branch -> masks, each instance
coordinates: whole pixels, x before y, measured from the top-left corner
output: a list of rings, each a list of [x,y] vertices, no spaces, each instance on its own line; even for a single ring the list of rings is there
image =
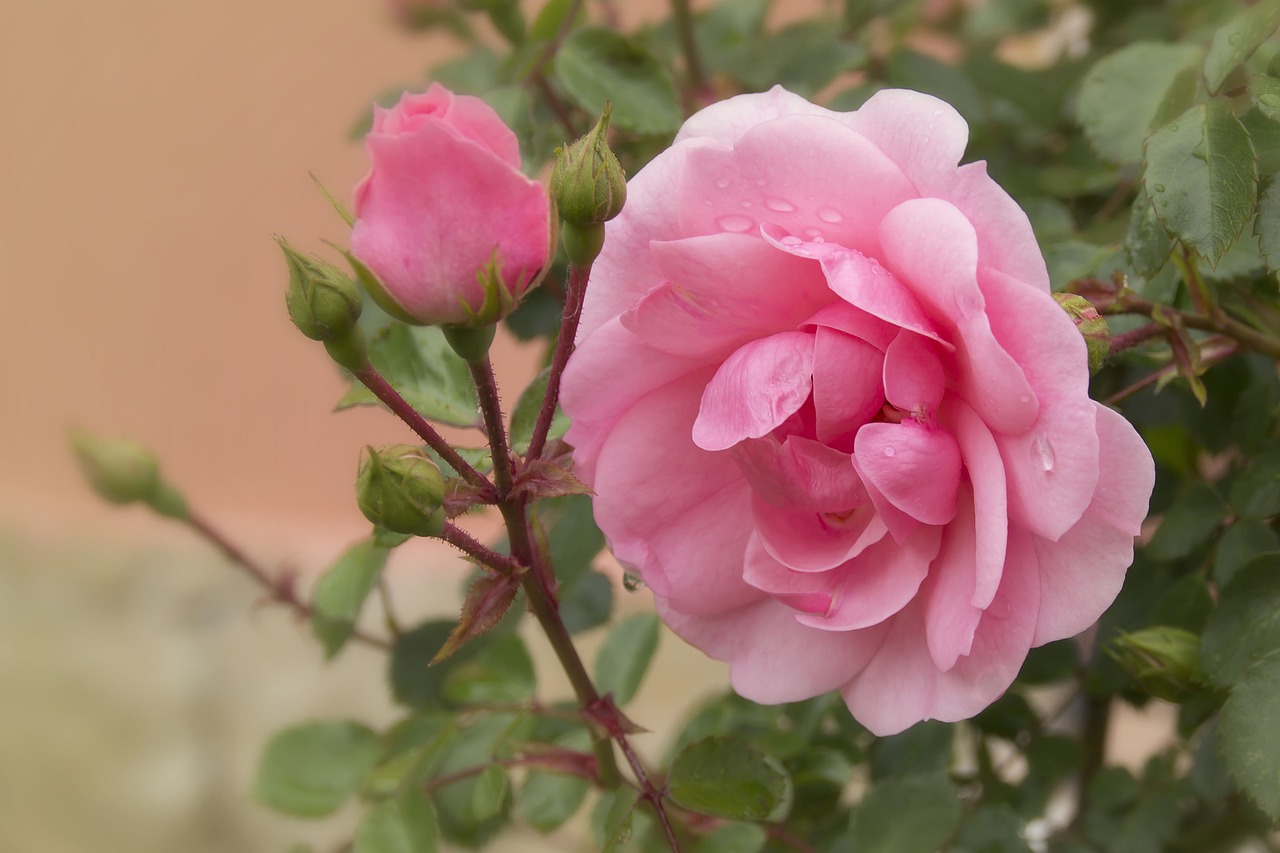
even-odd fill
[[[559,401],[559,391],[563,372],[574,349],[586,289],[592,266],[588,265],[584,267],[570,266],[565,297],[565,307],[548,378],[546,394],[533,431],[526,456],[526,460],[535,460],[541,456]]]

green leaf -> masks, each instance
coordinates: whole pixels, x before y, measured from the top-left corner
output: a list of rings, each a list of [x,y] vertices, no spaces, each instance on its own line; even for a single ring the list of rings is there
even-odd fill
[[[1102,158],[1113,163],[1125,164],[1140,162],[1143,154],[1143,142],[1181,70],[1198,64],[1201,54],[1200,48],[1191,45],[1138,42],[1122,48],[1097,62],[1083,78],[1076,107],[1076,115],[1090,143]]]
[[[560,602],[560,614],[567,630],[573,635],[604,624],[609,620],[612,612],[614,592],[613,582],[601,573],[593,570],[589,570],[561,589]]]
[[[1241,568],[1260,556],[1280,552],[1280,538],[1268,522],[1254,519],[1240,519],[1229,527],[1218,543],[1213,570],[1214,579],[1222,586],[1229,585]]]
[[[394,799],[384,801],[374,806],[363,818],[357,828],[354,840],[353,853],[435,853],[437,848],[438,830],[435,814],[425,793],[418,786],[408,786]]]
[[[1160,560],[1170,560],[1186,556],[1197,547],[1208,540],[1220,525],[1226,513],[1226,508],[1221,499],[1211,487],[1196,480],[1190,484],[1165,514],[1160,526],[1145,551],[1150,557]]]
[[[1160,221],[1189,247],[1214,265],[1236,239],[1256,208],[1258,166],[1255,152],[1248,133],[1226,104],[1216,101],[1193,107],[1174,120],[1155,131],[1146,143],[1147,165],[1143,180]]]
[[[529,38],[540,41],[549,41],[555,38],[568,21],[569,16],[572,11],[577,10],[576,19],[581,20],[585,18],[585,9],[571,0],[547,0],[529,27]]]
[[[1029,652],[1018,677],[1020,683],[1032,685],[1046,684],[1068,679],[1073,676],[1080,662],[1080,650],[1073,640],[1063,640],[1050,643],[1033,649]]]
[[[671,798],[679,805],[692,811],[733,820],[777,820],[784,816],[789,808],[792,795],[792,782],[786,770],[777,759],[756,749],[750,742],[734,737],[712,737],[697,742],[684,749],[673,763],[668,778],[668,788]]]
[[[486,821],[500,815],[509,802],[510,784],[505,769],[501,765],[493,764],[486,768],[476,779],[471,798],[472,817],[478,821]]]
[[[1280,121],[1280,79],[1264,74],[1258,74],[1251,79],[1248,85],[1248,92],[1254,103],[1263,114],[1274,121]]]
[[[537,770],[528,772],[521,787],[518,802],[523,820],[540,832],[546,833],[556,829],[576,813],[583,803],[590,788],[590,783],[585,779],[576,776]],[[561,745],[580,749],[589,747],[589,739],[581,729],[556,740]]]
[[[1173,241],[1156,216],[1153,204],[1145,191],[1138,191],[1134,200],[1124,243],[1126,255],[1133,270],[1145,279],[1151,279],[1166,263],[1173,249]]]
[[[515,633],[496,636],[479,655],[455,668],[444,681],[444,694],[447,699],[459,705],[513,704],[529,698],[537,687],[533,661],[522,639]]]
[[[1215,32],[1203,64],[1204,78],[1210,94],[1217,94],[1230,74],[1251,56],[1254,52],[1280,25],[1280,4],[1272,0],[1264,0],[1237,15]]]
[[[591,499],[585,495],[574,495],[538,502],[539,519],[546,525],[548,545],[557,578],[567,587],[585,572],[604,546],[604,538],[594,520]]]
[[[1280,272],[1280,178],[1273,177],[1266,184],[1260,196],[1254,228],[1254,233],[1258,236],[1262,255],[1266,262],[1267,269],[1273,273]]]
[[[592,834],[602,853],[610,853],[626,845],[632,837],[633,824],[639,822],[638,818],[644,816],[635,814],[639,795],[632,789],[624,786],[604,793],[593,810],[591,818]]]
[[[549,367],[539,373],[522,393],[511,415],[511,431],[510,438],[511,446],[516,453],[523,455],[527,452],[535,425],[546,395],[550,371]],[[569,420],[561,409],[557,407],[547,437],[548,441],[562,437],[569,427]]]
[[[916,724],[900,734],[879,738],[871,745],[871,770],[874,779],[883,779],[890,776],[911,775],[933,771],[943,771],[950,767],[955,727],[936,721],[925,721]]]
[[[1273,653],[1250,668],[1224,705],[1219,730],[1222,755],[1228,770],[1245,793],[1251,798],[1275,821],[1280,821],[1280,726],[1276,725],[1275,711],[1280,705],[1280,655]]]
[[[855,812],[851,832],[854,850],[881,853],[934,853],[950,839],[960,825],[961,807],[954,787],[944,773],[930,773],[890,779],[875,785],[860,802]]]
[[[326,659],[331,659],[341,650],[351,635],[365,600],[378,583],[389,553],[387,549],[367,541],[355,545],[343,554],[338,560],[318,581],[312,594],[311,628],[313,633],[322,644]]]
[[[1208,622],[1201,640],[1199,663],[1204,674],[1215,686],[1231,688],[1254,662],[1280,648],[1280,557],[1265,555],[1239,571],[1221,593],[1218,607]]]
[[[760,827],[753,824],[733,823],[720,826],[697,841],[693,849],[693,853],[756,853],[763,848],[768,838],[767,833]]]
[[[364,776],[376,765],[382,749],[376,734],[366,726],[353,722],[330,721],[307,723],[289,728],[275,734],[268,743],[260,759],[253,786],[254,798],[260,803],[277,811],[300,817],[320,817],[332,813],[356,790]]]
[[[450,620],[432,620],[402,634],[395,640],[388,663],[393,699],[412,708],[428,709],[444,705],[443,686],[450,673],[480,652],[488,641],[484,638],[465,644],[446,660],[434,665],[429,663],[444,645],[456,625]]]
[[[433,794],[442,833],[449,840],[470,847],[481,847],[506,824],[511,800],[510,787],[502,767],[493,762],[511,755],[510,743],[524,738],[529,728],[526,716],[494,712],[476,720],[461,731],[439,762],[436,778],[484,766],[484,772],[435,788]]]
[[[369,358],[378,371],[405,399],[412,407],[427,419],[456,426],[470,427],[479,425],[478,401],[466,363],[452,351],[439,327],[412,327],[394,322],[373,336],[369,345]],[[373,393],[356,381],[337,405],[338,410],[363,405],[380,405]]]
[[[1031,853],[1031,849],[1021,834],[1024,828],[1023,821],[1006,805],[981,806],[964,819],[956,844],[948,848],[948,853]]]
[[[659,620],[655,614],[647,613],[633,616],[621,621],[611,630],[595,659],[595,672],[597,688],[603,694],[612,692],[615,702],[620,706],[629,702],[634,696],[647,670],[658,645],[659,633]]]
[[[898,49],[890,56],[886,64],[885,75],[890,85],[912,89],[939,97],[951,105],[971,124],[977,124],[986,118],[986,106],[983,97],[963,69],[940,61],[925,54],[906,49]]]
[[[803,95],[811,97],[842,73],[861,67],[866,57],[866,51],[857,44],[840,39],[838,32],[823,21],[807,21],[793,24],[776,31],[745,39],[720,56],[724,70],[749,90],[763,91],[776,84]]]
[[[555,58],[555,71],[566,91],[577,104],[593,116],[602,113],[606,101],[612,101],[612,122],[618,127],[653,134],[673,133],[680,125],[683,118],[676,89],[663,65],[636,43],[611,30],[585,26],[573,32],[562,44]]]
[[[1243,472],[1235,479],[1230,492],[1229,502],[1237,514],[1246,518],[1267,518],[1280,514],[1280,442],[1252,458]]]

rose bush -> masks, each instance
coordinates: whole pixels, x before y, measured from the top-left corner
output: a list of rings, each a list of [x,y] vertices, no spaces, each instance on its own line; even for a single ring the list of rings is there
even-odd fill
[[[578,473],[596,490],[595,515],[616,556],[652,588],[661,617],[683,638],[730,665],[734,689],[759,703],[791,702],[838,688],[855,717],[876,734],[895,733],[922,719],[959,720],[980,711],[1009,687],[1030,647],[1076,634],[1095,621],[1119,591],[1153,484],[1153,459],[1133,429],[1115,412],[1089,399],[1085,343],[1050,294],[1046,268],[1026,216],[976,162],[959,167],[969,129],[955,110],[935,98],[904,90],[880,91],[855,113],[834,113],[779,88],[714,104],[688,120],[671,147],[636,175],[591,276],[578,343],[562,388]]]
[[[456,95],[435,83],[424,94],[405,93],[393,109],[375,108],[373,127],[365,139],[372,169],[355,190],[355,222],[351,236],[351,251],[379,280],[370,289],[383,307],[404,321],[422,324],[455,324],[492,323],[508,312],[548,265],[551,237],[549,198],[543,185],[522,175],[518,139],[491,108],[477,97]]]

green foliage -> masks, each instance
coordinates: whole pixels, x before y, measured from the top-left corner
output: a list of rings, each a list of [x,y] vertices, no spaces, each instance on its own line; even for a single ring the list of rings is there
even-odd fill
[[[351,636],[365,600],[378,583],[389,553],[387,549],[370,542],[362,542],[348,549],[318,581],[312,594],[311,628],[313,633],[320,642],[327,658],[332,658],[341,650]]]
[[[612,629],[598,653],[595,662],[595,682],[601,693],[612,693],[617,704],[622,705],[628,703],[635,695],[657,648],[659,636],[659,623],[656,614],[638,614],[622,621]]]
[[[429,419],[456,426],[475,426],[477,422],[477,398],[466,363],[455,355],[438,327],[412,327],[393,322],[373,336],[369,344],[369,358],[374,366],[420,414]],[[354,406],[379,404],[377,398],[361,384],[355,383],[337,404],[339,410]]]
[[[1223,755],[1227,768],[1243,789],[1274,821],[1280,822],[1280,765],[1275,761],[1280,752],[1280,727],[1275,726],[1275,710],[1280,702],[1280,655],[1273,651],[1246,671],[1232,692],[1223,709],[1220,731]]]
[[[356,790],[366,773],[374,767],[381,751],[376,733],[365,726],[353,722],[335,721],[302,724],[279,732],[268,743],[261,757],[253,785],[254,798],[260,803],[281,812],[301,817],[321,817],[332,813]]]
[[[736,820],[775,820],[785,815],[791,804],[793,790],[790,775],[777,759],[757,749],[749,742],[730,737],[701,739],[687,748],[673,761],[667,783],[670,798],[683,807],[704,814]]]
[[[873,850],[879,853],[930,853],[937,850],[953,835],[961,822],[961,808],[955,788],[944,774],[935,772],[894,778],[872,788],[855,811],[851,834],[854,850]]]
[[[555,60],[556,74],[568,93],[578,105],[595,116],[603,112],[606,101],[612,102],[614,124],[620,127],[650,134],[671,134],[680,126],[682,116],[677,93],[667,70],[639,44],[608,29],[585,27],[576,30],[560,47]]]
[[[546,394],[550,371],[548,367],[540,372],[520,396],[511,414],[510,439],[512,449],[520,455],[527,452],[534,428]],[[551,440],[562,437],[569,426],[569,420],[559,408],[557,408],[547,438]]]
[[[366,813],[356,830],[353,853],[435,853],[437,848],[438,828],[433,808],[421,788],[409,785],[396,797],[377,804]]]

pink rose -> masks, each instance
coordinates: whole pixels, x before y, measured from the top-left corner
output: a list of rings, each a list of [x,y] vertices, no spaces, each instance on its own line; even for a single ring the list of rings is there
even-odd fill
[[[544,186],[522,175],[517,138],[492,109],[478,98],[456,95],[434,83],[425,94],[404,94],[393,110],[375,109],[373,128],[365,139],[372,169],[355,190],[356,221],[351,237],[352,253],[379,278],[382,292],[373,292],[384,308],[407,322],[465,324],[494,322],[511,310],[548,264],[551,238],[549,201]]]
[[[948,104],[911,90],[880,91],[855,113],[834,113],[777,88],[712,105],[688,120],[672,145],[629,182],[627,206],[613,223],[589,284],[578,345],[562,387],[578,473],[596,490],[595,516],[619,559],[644,578],[666,623],[685,639],[729,665],[736,692],[761,703],[790,702],[838,688],[855,717],[876,734],[896,733],[923,719],[960,720],[985,708],[1011,684],[1030,647],[1074,635],[1095,621],[1120,589],[1153,484],[1152,456],[1127,421],[1089,398],[1085,341],[1050,295],[1046,268],[1026,216],[977,163],[958,166],[967,142],[967,124]]]

